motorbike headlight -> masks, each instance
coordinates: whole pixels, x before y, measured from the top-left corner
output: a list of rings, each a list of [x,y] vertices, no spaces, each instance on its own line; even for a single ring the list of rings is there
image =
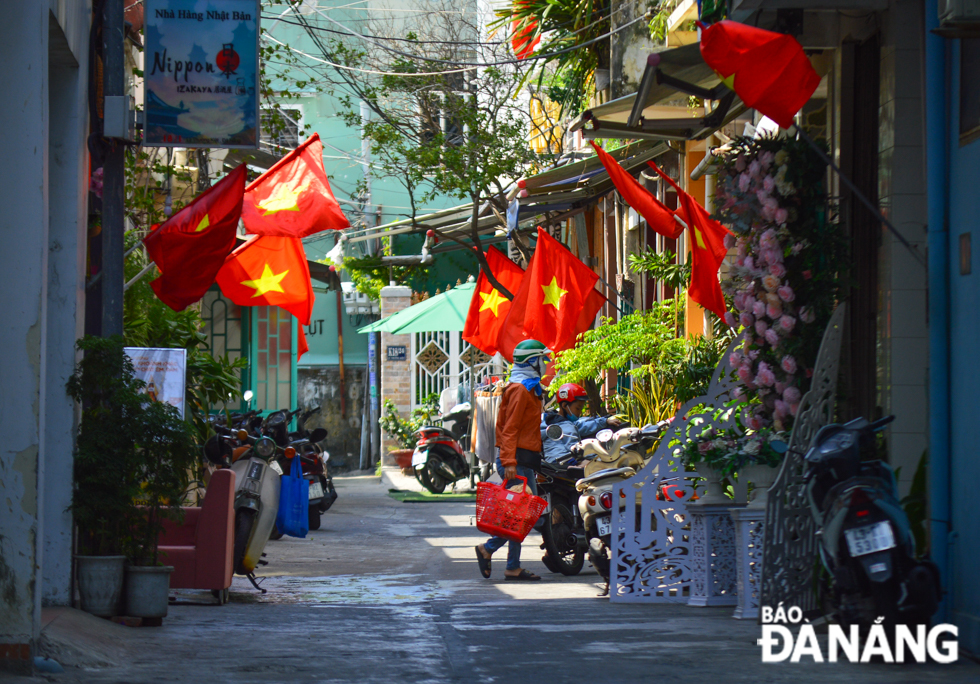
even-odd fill
[[[264,437],[256,441],[254,448],[257,454],[261,457],[267,459],[271,457],[275,453],[276,445],[272,438]]]

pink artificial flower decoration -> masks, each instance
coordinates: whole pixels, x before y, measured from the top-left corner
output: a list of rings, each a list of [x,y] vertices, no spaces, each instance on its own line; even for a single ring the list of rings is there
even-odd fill
[[[743,388],[739,386],[736,386],[732,393],[733,398],[738,401],[742,401],[745,397],[745,393]]]
[[[712,449],[710,441],[705,441],[698,444],[698,449],[699,453],[703,455],[707,453]]]
[[[799,312],[800,318],[804,323],[812,323],[815,319],[815,314],[811,307],[802,307]]]
[[[766,192],[771,194],[775,188],[775,181],[773,177],[768,175],[763,178],[763,188]]]
[[[765,169],[772,165],[775,155],[769,151],[764,151],[759,157],[760,162]]]
[[[738,187],[741,192],[747,192],[751,181],[749,175],[743,173],[739,176],[738,183]]]
[[[739,368],[741,363],[742,357],[740,353],[736,350],[731,353],[729,357],[729,361],[731,368],[735,369]]]
[[[784,389],[782,395],[783,399],[789,404],[799,403],[802,395],[799,389],[793,385]]]
[[[756,381],[759,385],[769,387],[775,384],[775,375],[770,369],[766,368],[764,369],[760,369],[757,374]]]
[[[788,211],[784,208],[778,208],[774,213],[774,220],[778,225],[783,225],[787,222],[788,218]]]
[[[787,355],[782,358],[781,363],[781,367],[786,373],[790,374],[794,374],[797,369],[797,365],[796,361],[794,357],[790,355]]]
[[[753,160],[748,167],[748,172],[753,178],[757,178],[760,174],[761,170],[761,163],[757,160]]]
[[[789,407],[791,415],[795,417],[797,414],[799,409],[799,405],[798,403],[794,403],[789,405]]]
[[[780,340],[778,334],[775,329],[770,328],[765,334],[765,339],[768,344],[773,347],[777,347]]]
[[[782,315],[782,306],[778,303],[770,303],[767,307],[767,314],[770,319],[774,320],[779,319]],[[784,328],[784,330],[788,332],[788,330]],[[793,327],[790,325],[790,329]]]
[[[799,243],[795,243],[792,247],[791,250],[794,255],[799,253],[803,248],[803,243],[801,242],[797,242]]]
[[[734,328],[738,323],[734,315],[731,311],[725,311],[724,319],[727,326]]]
[[[731,249],[736,245],[736,240],[735,236],[730,233],[726,233],[723,238],[726,249]]]
[[[792,302],[795,298],[795,294],[791,287],[787,285],[778,288],[777,293],[780,298],[783,302]]]
[[[745,155],[739,155],[735,163],[735,167],[738,172],[744,171],[747,163],[745,159]]]
[[[780,329],[786,333],[790,333],[795,325],[796,320],[793,316],[787,315],[783,315],[778,322]]]
[[[804,279],[808,280],[812,278],[812,272],[809,270],[805,270],[801,272],[804,278]]]
[[[770,274],[763,277],[762,282],[763,285],[767,291],[772,292],[776,291],[781,283],[780,279],[774,275]]]
[[[774,386],[776,391],[779,395],[782,395],[787,386],[785,382],[777,381]]]
[[[776,399],[774,405],[775,413],[777,417],[782,418],[788,415],[788,405],[782,400]]]
[[[752,256],[746,256],[744,263],[745,268],[752,270],[756,267]]]
[[[760,353],[760,350],[756,349],[755,350],[751,350],[748,352],[748,356],[751,361],[755,361],[758,357]]]
[[[742,381],[746,383],[750,383],[753,379],[751,369],[743,366],[738,369],[737,373],[739,377]]]
[[[770,273],[776,277],[782,279],[786,274],[786,269],[783,263],[777,261],[777,262],[772,264],[770,268]]]
[[[765,315],[766,310],[766,306],[765,302],[756,300],[752,305],[752,313],[756,316],[760,317]]]
[[[768,329],[767,323],[762,320],[757,320],[755,323],[755,328],[757,335],[764,336]]]
[[[744,312],[739,315],[739,323],[744,327],[748,328],[754,324],[754,318],[751,313]]]
[[[754,414],[748,421],[748,426],[753,430],[760,430],[764,425],[763,421],[761,417]]]

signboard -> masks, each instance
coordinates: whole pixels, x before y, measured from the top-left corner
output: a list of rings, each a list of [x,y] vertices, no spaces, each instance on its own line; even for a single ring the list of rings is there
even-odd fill
[[[146,391],[154,401],[168,402],[177,408],[182,418],[184,417],[186,375],[186,349],[125,347],[125,351],[133,363],[136,378],[146,383]]]
[[[259,140],[258,47],[260,0],[145,0],[144,99],[144,145],[170,147],[257,148]]]
[[[407,360],[407,346],[386,346],[387,354],[387,361],[403,361]]]

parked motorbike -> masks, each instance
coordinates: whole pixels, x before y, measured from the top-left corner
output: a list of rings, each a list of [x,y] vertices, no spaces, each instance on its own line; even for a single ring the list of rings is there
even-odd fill
[[[574,484],[586,474],[584,466],[575,455],[571,454],[554,463],[543,461],[537,481],[539,493],[549,504],[543,516],[544,523],[541,530],[545,552],[542,561],[550,571],[569,576],[578,574],[583,567],[587,544],[587,535],[578,504],[579,494]],[[551,425],[546,430],[546,436],[551,439],[560,439],[564,433],[559,425]]]
[[[416,433],[418,439],[412,458],[412,463],[416,477],[423,487],[433,493],[442,493],[448,485],[471,476],[471,466],[468,461],[464,446],[468,441],[471,413],[471,405],[467,402],[454,407],[433,422],[441,422],[443,426],[435,425],[423,426]]]
[[[614,482],[631,478],[644,466],[648,452],[667,425],[668,421],[639,428],[625,427],[614,432],[610,429],[601,430],[594,438],[583,440],[572,447],[572,453],[588,461],[584,469],[585,476],[577,481],[575,486],[580,495],[578,502],[578,509],[584,524],[588,541],[588,556],[591,564],[603,578],[608,586],[610,571],[611,522],[614,503],[612,489]]]
[[[328,466],[330,455],[319,445],[328,435],[326,428],[316,428],[311,432],[305,428],[306,421],[313,415],[320,411],[320,406],[302,413],[297,420],[297,431],[288,432],[288,423],[301,412],[301,408],[291,412],[284,410],[273,412],[266,417],[261,428],[262,433],[272,438],[280,448],[292,447],[301,456],[301,465],[304,478],[309,482],[309,529],[316,530],[321,527],[321,514],[329,509],[338,497]],[[289,463],[280,462],[280,466],[284,472],[289,470]],[[277,539],[283,536],[274,529],[272,538]]]
[[[831,610],[841,624],[868,627],[881,617],[889,624],[925,624],[936,610],[941,593],[939,571],[933,562],[916,558],[913,537],[907,516],[900,504],[895,477],[891,467],[879,460],[861,460],[875,451],[875,435],[895,418],[890,416],[871,423],[864,418],[826,426],[819,431],[805,457],[805,477],[807,498],[813,518],[818,527],[819,550],[822,563],[832,579]]]
[[[216,434],[205,443],[205,457],[220,467],[230,467],[236,476],[233,560],[234,572],[247,577],[256,589],[266,593],[256,582],[254,571],[257,566],[267,564],[262,558],[265,545],[274,526],[278,510],[281,470],[276,460],[277,452],[286,457],[292,457],[296,451],[290,447],[281,450],[272,439],[266,436],[255,437],[244,430],[235,431],[215,425]]]

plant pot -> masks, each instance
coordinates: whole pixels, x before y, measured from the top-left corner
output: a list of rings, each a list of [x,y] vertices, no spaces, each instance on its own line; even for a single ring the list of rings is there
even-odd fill
[[[412,467],[412,456],[414,452],[414,449],[401,449],[397,450],[393,450],[389,452],[390,456],[400,468],[407,469]]]
[[[706,481],[706,488],[703,494],[701,494],[698,501],[702,504],[729,504],[733,502],[725,495],[721,482],[723,478],[721,471],[710,466],[703,462],[698,462],[693,464],[695,468],[697,475]]]
[[[748,509],[765,509],[767,505],[768,491],[774,482],[778,474],[778,468],[759,464],[745,465],[739,470],[738,479],[753,483],[754,487]]]
[[[126,615],[130,617],[155,618],[162,618],[166,616],[168,611],[170,574],[174,571],[174,566],[126,566],[125,596]]]
[[[112,617],[116,615],[123,596],[125,556],[75,556],[77,567],[78,586],[80,597],[80,608],[84,611],[97,616]]]

